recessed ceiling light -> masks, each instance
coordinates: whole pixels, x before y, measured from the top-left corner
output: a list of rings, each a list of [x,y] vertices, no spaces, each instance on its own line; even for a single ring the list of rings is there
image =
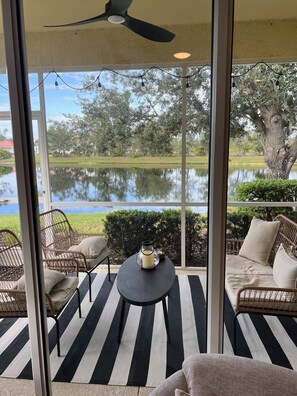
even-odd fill
[[[191,55],[190,53],[184,52],[177,52],[179,53],[175,53],[174,56],[175,58],[180,59],[186,59],[190,57]]]

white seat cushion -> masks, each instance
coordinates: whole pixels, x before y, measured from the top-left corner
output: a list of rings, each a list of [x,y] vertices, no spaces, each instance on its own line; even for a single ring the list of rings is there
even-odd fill
[[[265,287],[272,288],[270,287],[276,288],[277,286],[273,279],[273,275],[255,275],[253,274],[249,275],[247,274],[243,275],[239,275],[231,274],[226,276],[225,287],[230,301],[233,307],[235,307],[237,302],[237,295],[239,290],[243,287],[249,286],[254,287]],[[258,292],[256,290],[251,296],[250,295],[251,299],[255,298]]]
[[[268,266],[264,266],[256,262],[246,258],[238,255],[226,255],[226,274],[235,274],[240,275],[249,274],[258,275],[256,274],[263,275],[272,275],[273,271],[272,267]]]
[[[108,256],[110,252],[108,247],[106,246],[101,252],[98,257],[97,257],[93,259],[87,259],[87,264],[88,270],[92,269],[95,266],[102,261]]]
[[[63,280],[54,286],[51,291],[50,295],[54,308],[55,313],[59,311],[67,302],[75,292],[78,285],[78,277],[66,276]]]

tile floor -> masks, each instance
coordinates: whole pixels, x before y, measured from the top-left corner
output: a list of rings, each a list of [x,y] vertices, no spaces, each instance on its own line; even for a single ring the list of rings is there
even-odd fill
[[[80,384],[64,383],[52,382],[52,392],[53,396],[89,396],[93,395],[106,396],[149,396],[153,389],[153,388],[118,386],[95,385],[91,384]],[[0,396],[42,396],[40,395],[35,395],[33,381],[25,380],[19,380],[3,378],[0,378]]]

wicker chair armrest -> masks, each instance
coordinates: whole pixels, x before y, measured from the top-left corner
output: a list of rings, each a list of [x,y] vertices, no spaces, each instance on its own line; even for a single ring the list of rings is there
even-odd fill
[[[11,288],[1,288],[0,290],[0,294],[4,294],[2,293],[8,294],[10,298],[14,296],[15,294],[16,298],[18,296],[24,296],[24,300],[26,296],[26,294],[25,290],[19,290]]]
[[[0,315],[1,317],[1,312],[6,313],[16,314],[19,312],[24,312],[27,310],[26,299],[26,293],[27,292],[8,288],[6,289],[0,289]]]
[[[45,265],[46,268],[49,269],[67,273],[76,273],[76,276],[78,276],[78,270],[79,264],[76,258],[53,258],[51,259],[44,259],[43,261]]]
[[[286,312],[290,315],[294,312],[297,314],[297,289],[295,288],[264,287],[248,286],[244,286],[238,290],[237,297],[236,310],[241,310],[241,308],[247,307],[251,308],[252,307],[259,311],[263,310],[263,314],[274,311],[275,312],[280,312],[280,314]]]
[[[70,250],[66,250],[49,248],[45,248],[44,250],[46,258],[46,260],[51,259],[63,260],[64,259],[73,259],[82,260],[86,263],[86,258],[84,254],[78,251]]]
[[[242,245],[244,241],[245,240],[237,239],[226,239],[226,253],[228,254],[237,255],[239,252]]]

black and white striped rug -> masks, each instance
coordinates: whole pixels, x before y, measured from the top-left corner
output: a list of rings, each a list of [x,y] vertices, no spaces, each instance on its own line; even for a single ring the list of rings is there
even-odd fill
[[[119,296],[116,285],[116,275],[111,276],[114,282],[110,283],[104,274],[93,275],[92,291],[95,298],[91,304],[88,300],[87,279],[82,275],[80,286],[82,301],[82,310],[83,318],[79,319],[76,309],[76,300],[70,302],[59,319],[61,335],[61,357],[57,356],[54,321],[48,318],[51,372],[53,381],[118,385],[155,386],[174,372],[180,369],[184,358],[194,353],[205,352],[206,336],[206,323],[205,300],[206,281],[205,277],[178,275],[167,302],[171,337],[171,343],[167,343],[162,307],[161,303],[147,307],[130,306],[125,319],[125,325],[122,341],[118,344],[117,339],[120,311]],[[297,325],[294,319],[256,315],[239,315],[238,354],[269,362],[297,370]],[[30,346],[28,335],[27,319],[6,319],[0,321],[0,375],[4,377],[32,379],[32,371],[30,359]],[[225,353],[232,355],[232,323],[233,313],[228,299],[226,299],[225,328]]]

